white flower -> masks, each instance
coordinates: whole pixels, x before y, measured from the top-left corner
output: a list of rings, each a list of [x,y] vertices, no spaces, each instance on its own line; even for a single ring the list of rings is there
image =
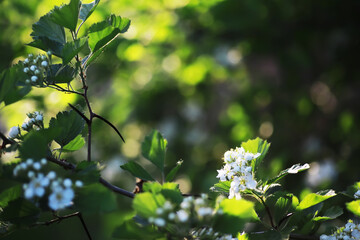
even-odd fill
[[[27,175],[28,175],[29,178],[33,178],[35,175],[36,174],[32,171],[29,171]]]
[[[218,175],[215,177],[220,178],[220,181],[225,181],[227,180],[226,176],[227,178],[227,174],[226,170],[222,169],[218,170],[217,169]]]
[[[354,195],[354,196],[356,199],[360,198],[360,190],[358,190]]]
[[[41,72],[37,69],[34,71],[35,75],[39,75],[40,73]]]
[[[32,180],[26,187],[24,195],[25,195],[25,198],[30,199],[34,197],[35,196],[41,197],[44,195],[45,191],[45,187],[49,185],[49,179],[48,179],[42,175],[44,174],[38,174],[38,176],[37,178],[33,178]]]
[[[42,61],[41,64],[43,67],[47,67],[48,66],[48,62],[46,61]]]
[[[29,129],[28,128],[27,122],[24,122],[22,125],[22,129],[25,130]]]
[[[154,220],[154,224],[160,227],[164,227],[166,223],[164,219],[162,218],[157,218]]]
[[[47,174],[47,178],[51,180],[55,179],[56,175],[57,174],[53,171],[51,171]]]
[[[195,200],[195,204],[198,205],[204,205],[205,203],[205,202],[202,198],[198,198]]]
[[[25,63],[29,63],[29,59],[27,57],[24,61]]]
[[[47,163],[47,159],[43,158],[40,160],[40,162],[42,165],[46,165]]]
[[[53,190],[52,194],[49,197],[49,207],[54,210],[56,211],[57,210],[65,208],[71,205],[72,205],[72,201],[74,197],[74,192],[71,188],[67,188],[65,189],[61,187],[55,187]]]
[[[43,116],[40,114],[36,116],[35,120],[40,122],[43,121]]]
[[[75,182],[75,186],[78,187],[83,187],[83,182],[79,180],[76,180]]]
[[[39,170],[41,169],[41,164],[38,162],[34,162],[33,167],[34,169]]]
[[[197,210],[197,214],[202,217],[209,215],[213,214],[212,213],[212,209],[209,207],[201,207]]]
[[[174,220],[176,216],[175,213],[169,213],[168,218],[170,220]]]
[[[163,208],[157,208],[156,211],[157,216],[158,215],[162,215],[164,212]]]
[[[354,229],[356,230],[353,230],[351,234],[353,238],[354,237],[356,239],[360,239],[360,233],[358,229]]]
[[[72,182],[71,179],[67,178],[65,180],[64,178],[63,184],[66,188],[70,188],[72,186]]]
[[[34,65],[32,65],[30,68],[31,71],[34,71],[38,68]]]
[[[189,216],[189,215],[186,211],[182,210],[179,210],[176,214],[179,221],[182,222],[186,222],[188,220]]]
[[[9,137],[11,138],[15,138],[19,135],[20,131],[19,127],[17,126],[15,126],[11,128],[9,132]]]
[[[24,171],[27,167],[27,164],[23,162],[21,163],[20,163],[19,167],[20,165],[20,169],[21,167]]]
[[[23,70],[25,74],[26,73],[29,72],[29,68],[27,67],[26,66]]]
[[[38,77],[36,76],[32,76],[31,79],[32,82],[36,82],[38,79]]]
[[[191,205],[190,204],[188,201],[183,201],[180,205],[181,208],[186,209],[190,208]]]
[[[26,160],[26,164],[29,166],[31,166],[33,163],[33,159],[30,158]]]

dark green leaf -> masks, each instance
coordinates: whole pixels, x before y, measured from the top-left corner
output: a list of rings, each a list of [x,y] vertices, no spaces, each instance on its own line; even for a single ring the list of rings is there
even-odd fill
[[[180,168],[183,162],[182,160],[177,162],[175,167],[168,173],[166,177],[166,181],[169,182],[173,180],[176,174]]]
[[[49,128],[55,128],[61,129],[61,130],[60,134],[56,137],[54,139],[59,145],[63,147],[80,134],[84,127],[85,121],[81,116],[71,109],[70,111],[59,112],[56,117],[51,119],[49,124]]]
[[[100,1],[101,0],[96,0],[88,4],[82,4],[80,10],[79,19],[80,19],[84,22],[86,21],[88,17],[92,14],[95,9]]]
[[[45,158],[47,155],[49,149],[48,146],[49,140],[48,142],[48,138],[44,133],[47,131],[43,131],[39,130],[41,131],[32,131],[25,136],[23,142],[20,147],[19,149],[20,153],[20,156],[24,159],[30,158],[37,159]]]
[[[40,211],[34,204],[27,200],[22,198],[18,198],[18,199],[9,202],[8,204],[3,210],[0,214],[0,221],[8,221],[14,224],[21,225],[25,224],[25,225],[33,223],[36,221],[39,215]]]
[[[247,222],[257,220],[258,218],[255,212],[253,203],[243,199],[239,200],[231,199],[225,199],[220,203],[219,207],[224,213],[220,215],[216,215],[215,220],[214,226],[214,230],[219,232],[232,234],[234,235],[243,230],[244,226]]]
[[[65,152],[71,152],[76,151],[80,149],[85,145],[85,141],[83,137],[80,135],[79,135],[71,141],[62,148],[62,151]]]
[[[29,77],[22,71],[24,67],[22,63],[19,63],[0,73],[0,104],[3,100],[6,106],[8,105],[22,99],[26,95],[30,92],[31,88],[30,84],[25,84],[25,80]]]
[[[3,208],[7,206],[9,202],[14,200],[22,196],[22,191],[23,193],[22,187],[21,185],[18,185],[11,187],[1,192],[0,197],[0,208]]]
[[[39,21],[32,25],[32,30],[34,31],[30,34],[34,40],[40,39],[43,37],[59,43],[59,44],[64,45],[66,41],[64,28],[55,23],[51,20],[49,15],[44,15],[46,16],[41,17]]]
[[[47,77],[46,79],[49,84],[69,83],[74,79],[76,74],[76,70],[68,65],[64,66],[60,64],[54,64],[52,65],[51,65],[47,73]]]
[[[283,237],[280,232],[274,230],[271,230],[267,231],[259,233],[249,233],[244,236],[245,237],[238,239],[240,240],[244,239],[249,240],[279,240],[288,239],[288,237]]]
[[[278,191],[281,191],[282,187],[280,184],[272,184],[268,186],[267,187],[265,192],[265,196],[271,196],[269,195],[273,194]]]
[[[86,184],[97,183],[100,177],[100,170],[99,165],[98,163],[86,161],[84,160],[77,164],[75,171],[77,172],[77,176]]]
[[[317,222],[321,221],[324,221],[334,219],[338,217],[343,214],[343,209],[341,207],[337,206],[333,206],[330,208],[326,209],[325,213],[321,216],[316,217],[312,220]]]
[[[352,213],[357,216],[360,217],[360,200],[355,200],[357,201],[354,201],[347,203],[346,204],[347,209]]]
[[[67,42],[63,48],[62,53],[63,65],[65,65],[71,61],[82,49],[86,44],[87,40],[88,39],[84,37],[71,42]]]
[[[62,57],[62,50],[64,46],[64,44],[56,41],[50,40],[49,38],[43,37],[39,37],[32,42],[26,45],[28,45],[45,51],[51,51],[53,55],[60,57]]]
[[[77,30],[76,29],[79,14],[80,4],[80,0],[71,0],[69,4],[65,5],[63,5],[60,7],[56,6],[49,14],[51,20],[55,23],[59,25],[67,28],[73,31]]]
[[[153,194],[148,192],[144,192],[146,193],[136,194],[132,204],[134,210],[135,209],[139,215],[143,217],[148,218],[152,216],[156,216],[156,209],[159,207],[163,206],[165,199],[161,194]]]
[[[147,136],[146,136],[144,141],[142,144],[142,152],[143,156],[153,163],[155,165],[162,171],[164,170],[164,163],[165,159],[166,149],[167,142],[158,131],[154,130]]]
[[[134,177],[137,177],[144,180],[149,181],[154,181],[154,180],[150,174],[141,166],[135,162],[131,161],[121,166],[120,167],[125,170],[129,171]]]
[[[302,165],[298,164],[293,165],[291,168],[286,169],[282,171],[275,177],[265,182],[265,184],[267,184],[269,185],[278,181],[285,176],[289,174],[296,174],[303,171],[308,169],[310,168],[309,164],[305,163],[307,164]]]
[[[88,34],[89,38],[88,43],[89,41],[89,46],[93,53],[97,51],[108,44],[119,34],[127,31],[127,30],[130,25],[130,20],[126,18],[122,18],[119,16],[112,15],[109,20],[108,20],[93,24],[89,29],[89,33]]]
[[[77,195],[75,199],[75,207],[83,213],[94,213],[109,212],[114,211],[117,207],[116,198],[115,194],[106,188],[96,182],[95,184],[87,185],[83,187],[78,189]]]

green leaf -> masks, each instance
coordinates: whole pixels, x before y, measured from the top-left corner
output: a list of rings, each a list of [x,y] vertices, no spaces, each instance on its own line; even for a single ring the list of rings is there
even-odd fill
[[[134,177],[137,177],[144,180],[149,181],[154,181],[154,180],[150,174],[141,166],[135,162],[131,161],[121,166],[120,167],[125,170],[129,171]]]
[[[355,215],[359,217],[360,217],[360,200],[355,200],[357,201],[354,201],[347,203],[346,204],[347,209]]]
[[[51,119],[49,124],[49,128],[57,128],[61,129],[61,130],[60,134],[56,137],[53,139],[62,147],[66,145],[70,142],[81,133],[84,127],[85,121],[81,116],[71,109],[70,111],[59,112],[56,116],[57,117]]]
[[[62,49],[66,41],[65,33],[64,28],[59,25],[55,23],[50,19],[49,15],[44,15],[46,16],[41,17],[39,21],[32,25],[32,31],[31,35],[34,41],[28,45],[41,49],[45,51],[51,50],[54,55],[61,57]]]
[[[249,233],[244,235],[239,238],[239,240],[279,240],[288,239],[288,237],[283,237],[280,232],[274,230],[270,230],[268,231],[267,231],[259,233]]]
[[[56,6],[49,14],[51,20],[55,23],[59,25],[67,28],[73,31],[77,30],[76,29],[79,14],[80,6],[80,0],[71,0],[69,4],[65,5],[63,5],[60,7]]]
[[[183,162],[182,160],[177,162],[175,167],[168,173],[166,177],[166,181],[169,182],[173,180],[176,174],[180,168]]]
[[[47,77],[46,79],[49,84],[69,83],[74,79],[76,74],[76,70],[68,65],[64,66],[60,64],[52,64],[54,65],[50,65],[50,67],[47,73]]]
[[[75,207],[83,213],[96,213],[109,212],[113,211],[117,209],[117,205],[116,198],[115,194],[108,189],[97,183],[88,185],[78,189],[76,198],[75,199]]]
[[[88,32],[89,39],[88,41],[90,49],[94,52],[95,52],[102,48],[111,42],[118,34],[126,32],[130,25],[130,20],[126,18],[122,18],[119,16],[111,15],[109,19],[98,23],[93,24],[89,29],[89,34]]]
[[[7,206],[9,202],[14,200],[22,196],[23,191],[21,185],[16,185],[14,186],[9,188],[3,191],[2,192],[0,195],[0,208],[3,208]]]
[[[215,184],[211,189],[212,191],[224,193],[228,194],[230,189],[230,186],[231,182],[229,181],[222,181],[220,182]]]
[[[247,142],[243,142],[241,146],[243,147],[246,152],[249,152],[254,154],[258,153],[262,154],[257,158],[252,160],[252,167],[253,171],[256,174],[258,167],[266,155],[270,146],[270,142],[269,144],[266,140],[259,139],[261,138],[255,138],[257,139],[248,140]],[[258,177],[257,174],[256,177]]]
[[[139,215],[143,217],[148,218],[152,216],[156,216],[156,209],[159,207],[163,206],[165,199],[161,194],[153,194],[148,192],[144,192],[146,193],[136,194],[132,204],[134,210],[135,209]]]
[[[322,195],[314,193],[311,193],[307,195],[306,196],[300,203],[297,208],[297,210],[302,210],[311,207],[320,203],[332,197],[336,196],[336,194]]]
[[[308,169],[310,168],[309,164],[305,163],[307,164],[302,165],[298,164],[293,165],[291,168],[286,169],[282,171],[275,177],[267,181],[266,181],[264,185],[268,184],[269,185],[274,183],[278,181],[285,176],[289,174],[296,174],[303,171]]]
[[[99,4],[100,0],[96,0],[88,4],[82,4],[80,10],[79,19],[80,19],[84,22],[86,21],[93,12],[97,6]]]
[[[23,142],[20,146],[19,150],[21,158],[24,159],[30,158],[37,159],[45,158],[46,157],[49,150],[48,146],[49,140],[45,134],[44,135],[45,131],[39,130],[41,131],[32,131],[25,136]]]
[[[162,188],[161,193],[165,198],[166,199],[174,203],[179,204],[182,202],[183,198],[183,197],[180,191],[179,190],[163,189]]]
[[[40,211],[34,204],[27,200],[22,198],[18,198],[18,199],[9,202],[8,204],[3,210],[0,214],[0,221],[8,221],[14,224],[21,225],[25,224],[25,225],[33,223],[36,221],[40,213]]]
[[[82,137],[80,133],[79,135],[63,147],[62,150],[64,152],[71,152],[76,151],[80,149],[85,145],[85,141],[83,137]]]
[[[114,231],[112,235],[112,237],[119,239],[127,239],[125,240],[132,239],[137,239],[141,240],[146,239],[152,240],[150,239],[160,239],[160,237],[164,236],[164,233],[159,232],[154,228],[151,225],[147,226],[141,226],[138,224],[133,220],[127,220],[121,225],[117,227]]]
[[[247,201],[243,199],[239,200],[231,199],[225,199],[219,204],[219,208],[223,210],[223,214],[216,215],[214,225],[214,230],[219,232],[232,234],[234,235],[243,230],[244,226],[247,222],[257,220],[258,218],[255,212],[254,207],[254,203]]]
[[[288,213],[293,212],[295,211],[296,207],[299,203],[299,201],[296,196],[292,194],[284,192],[276,192],[276,193],[270,196],[266,199],[266,203],[271,210],[273,214],[273,218],[275,222],[276,225],[280,224],[280,222]]]
[[[162,171],[164,170],[164,165],[166,150],[167,142],[158,131],[154,130],[147,136],[146,136],[144,141],[142,144],[142,155],[150,161]]]
[[[22,99],[26,95],[31,91],[31,85],[25,84],[25,80],[29,77],[22,71],[24,67],[22,63],[18,63],[10,68],[3,71],[0,75],[0,103],[3,102],[8,105]]]
[[[62,53],[63,65],[65,65],[69,63],[82,49],[86,44],[88,38],[84,37],[71,42],[67,42],[64,47],[63,46]]]
[[[329,208],[328,208],[322,216],[316,217],[312,220],[317,222],[321,221],[324,221],[334,219],[338,217],[343,214],[343,209],[341,207],[337,206],[333,206]]]

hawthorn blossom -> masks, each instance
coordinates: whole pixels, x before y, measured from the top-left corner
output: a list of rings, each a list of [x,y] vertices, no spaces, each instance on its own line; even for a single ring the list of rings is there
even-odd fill
[[[358,225],[355,224],[352,220],[348,220],[344,227],[339,228],[338,230],[331,235],[329,236],[324,234],[320,236],[320,240],[359,240],[360,238],[360,224]]]
[[[60,186],[56,186],[58,187],[53,188],[53,191],[49,197],[49,203],[48,203],[50,208],[56,211],[57,210],[63,209],[67,207],[72,205],[73,203],[72,201],[74,197],[74,193],[73,189],[69,188],[65,188],[65,189]]]
[[[20,134],[20,130],[18,126],[15,126],[11,128],[9,132],[9,137],[13,139],[14,138],[15,138]]]
[[[49,184],[49,179],[46,177],[41,173],[39,173],[36,178],[32,178],[31,182],[28,184],[24,185],[25,190],[24,194],[26,199],[31,199],[36,196],[38,197],[42,197],[45,193],[45,186],[46,188]]]

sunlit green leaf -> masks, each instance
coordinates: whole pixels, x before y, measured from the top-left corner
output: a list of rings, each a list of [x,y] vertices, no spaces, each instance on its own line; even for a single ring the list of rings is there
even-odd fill
[[[346,204],[347,209],[355,215],[359,217],[360,217],[360,200],[355,200],[357,201],[354,201],[347,203]]]
[[[67,42],[63,48],[62,53],[63,65],[65,65],[71,61],[82,49],[86,44],[87,40],[88,39],[84,37],[71,42]]]
[[[325,213],[321,216],[316,217],[312,220],[317,222],[321,221],[324,221],[334,219],[342,215],[343,213],[343,209],[341,207],[337,206],[333,206],[325,210]]]
[[[153,163],[156,166],[162,171],[164,170],[164,165],[166,150],[167,142],[158,131],[154,130],[147,136],[146,136],[144,141],[142,144],[142,152],[143,156]]]
[[[112,15],[109,19],[98,23],[93,24],[89,29],[89,34],[88,32],[89,39],[88,41],[90,49],[94,52],[98,51],[100,49],[110,43],[118,34],[126,32],[130,25],[130,20],[126,18],[122,18],[119,16]]]
[[[258,177],[257,174],[257,170],[260,164],[266,155],[269,149],[270,145],[266,140],[263,140],[259,138],[255,138],[257,139],[248,140],[247,142],[243,142],[241,146],[243,147],[246,152],[249,152],[254,154],[258,153],[262,154],[257,158],[252,160],[252,167],[254,173],[255,171],[255,176]]]
[[[154,180],[150,174],[141,166],[135,162],[133,161],[132,161],[120,166],[120,167],[125,170],[129,171],[134,177],[137,177],[144,180],[150,181],[154,181]]]
[[[212,188],[212,190],[216,192],[220,192],[228,194],[230,189],[230,181],[222,181],[220,182],[215,184]]]
[[[224,233],[229,233],[234,235],[243,230],[245,224],[251,221],[254,221],[258,219],[254,209],[254,203],[241,199],[242,200],[229,199],[225,199],[220,203],[219,208],[223,210],[223,214],[216,216],[214,226],[214,230]]]
[[[84,127],[85,122],[84,120],[79,114],[72,110],[68,111],[60,112],[55,116],[57,117],[51,119],[49,124],[49,128],[57,128],[61,129],[61,131],[59,135],[54,139],[60,146],[64,146],[80,134]]]
[[[165,199],[161,194],[154,194],[147,192],[139,194],[138,195],[137,193],[133,201],[132,205],[139,215],[146,218],[157,215],[156,214],[156,209],[159,207],[163,206]]]
[[[80,4],[80,0],[70,0],[70,4],[63,5],[60,7],[56,6],[49,14],[50,19],[54,22],[59,25],[67,28],[73,31],[77,30],[76,29],[79,14]]]
[[[79,135],[71,141],[62,148],[62,151],[67,152],[71,152],[76,151],[80,149],[85,145],[85,141],[83,137],[80,135]]]
[[[97,6],[99,4],[100,0],[96,0],[88,4],[82,4],[80,10],[79,19],[81,19],[84,23],[87,19],[93,12]]]
[[[168,182],[172,181],[175,177],[176,174],[180,168],[183,162],[182,160],[177,162],[175,167],[168,173],[166,177],[166,181]]]
[[[314,193],[310,193],[301,201],[297,208],[298,210],[302,210],[308,208],[324,201],[330,198],[335,196],[337,194],[329,195],[321,195]]]

